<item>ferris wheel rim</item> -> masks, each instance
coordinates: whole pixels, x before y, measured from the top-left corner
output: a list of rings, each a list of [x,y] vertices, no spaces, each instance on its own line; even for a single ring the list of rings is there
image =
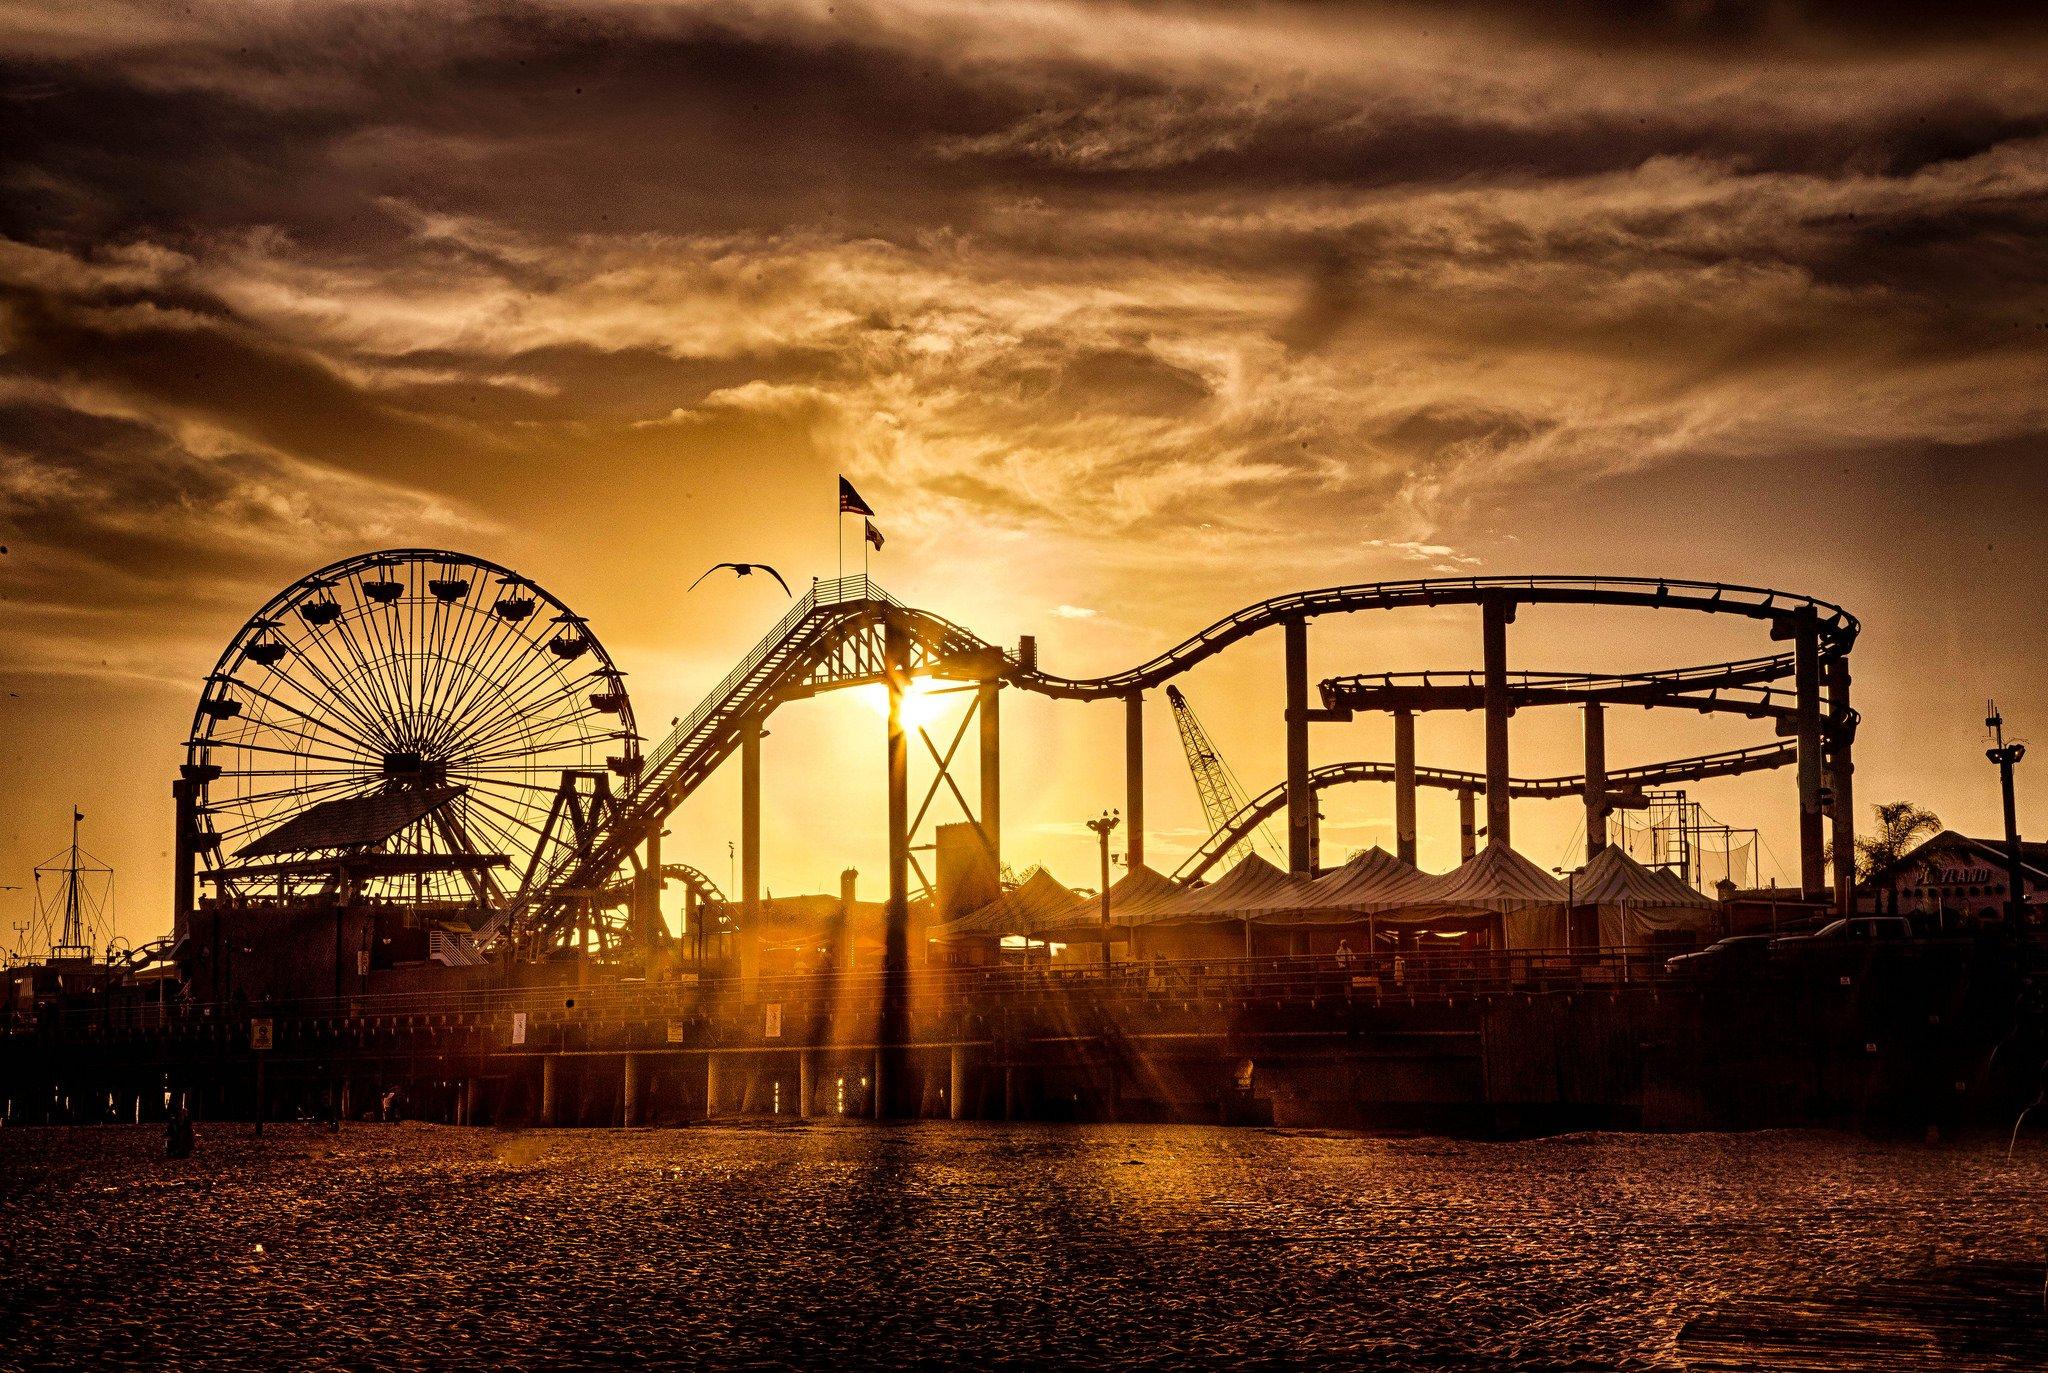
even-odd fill
[[[487,824],[515,860],[523,859],[533,844],[516,833],[541,834],[531,819],[495,806],[492,797],[514,806],[499,792],[478,785],[537,792],[552,790],[514,775],[535,773],[537,765],[516,760],[616,745],[617,754],[603,761],[632,777],[640,757],[640,743],[624,673],[584,618],[540,582],[496,560],[446,548],[406,547],[366,551],[330,562],[296,578],[274,594],[234,632],[207,674],[185,743],[185,761],[199,788],[200,812],[207,822],[232,814],[240,822],[225,829],[209,824],[199,857],[210,871],[228,868],[226,838],[273,826],[325,800],[386,790],[392,756],[386,736],[384,781],[373,771],[379,749],[378,730],[394,723],[388,716],[368,721],[361,737],[353,734],[349,722],[365,704],[337,688],[334,709],[316,718],[265,690],[282,682],[308,701],[319,702],[300,675],[288,676],[277,667],[284,655],[266,661],[251,655],[250,648],[267,640],[286,642],[279,633],[293,611],[314,603],[321,592],[358,580],[356,604],[321,622],[305,616],[311,635],[288,640],[301,651],[333,623],[368,623],[372,605],[401,605],[401,590],[378,596],[363,578],[382,568],[412,570],[414,579],[401,584],[415,593],[405,601],[417,609],[433,602],[463,611],[469,635],[463,649],[536,652],[573,634],[574,656],[591,653],[592,667],[572,674],[567,653],[560,663],[510,664],[525,675],[510,689],[477,663],[426,648],[426,639],[400,645],[395,637],[359,662],[355,680],[337,672],[349,685],[362,688],[410,660],[437,662],[435,690],[453,690],[456,704],[491,708],[487,741],[498,751],[437,761],[435,767],[469,802],[493,814]],[[293,728],[276,717],[211,714],[215,689],[224,686],[267,702],[315,730]],[[452,742],[459,721],[416,710],[404,726],[419,733],[411,742],[423,753]],[[292,749],[217,733],[236,717],[257,725],[251,735],[296,737]],[[222,768],[216,754],[281,754],[275,769]],[[276,778],[276,790],[245,786],[232,796],[212,797],[213,784],[225,775],[243,779]],[[470,599],[477,581],[496,580],[500,603],[483,605]],[[292,796],[314,798],[292,811],[281,801],[266,815],[251,813],[258,803]],[[569,705],[567,713],[526,721],[542,707],[563,706],[595,691],[589,706]],[[501,609],[506,591],[531,602],[517,617],[505,616]],[[410,702],[387,700],[368,705],[369,715]],[[608,729],[583,729],[601,714],[612,717]],[[459,592],[442,592],[462,574],[471,578]],[[255,686],[249,666],[273,675]],[[538,631],[541,625],[557,625],[554,642]]]

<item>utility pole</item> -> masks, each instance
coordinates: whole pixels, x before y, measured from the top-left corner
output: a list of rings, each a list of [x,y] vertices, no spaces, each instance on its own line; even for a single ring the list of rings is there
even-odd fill
[[[1104,813],[1097,819],[1086,822],[1088,828],[1098,835],[1100,850],[1100,868],[1101,880],[1099,900],[1101,947],[1101,964],[1106,974],[1111,965],[1110,934],[1110,868],[1109,837],[1119,824],[1119,813],[1113,810]]]
[[[2025,903],[2021,843],[2017,826],[2013,769],[2025,755],[2025,745],[2020,742],[2007,743],[2004,738],[2002,717],[1994,702],[1987,702],[1986,726],[1993,736],[1993,746],[1986,751],[1987,759],[1997,765],[2000,771],[2006,838],[2008,878],[2008,919],[2016,935],[2024,930]]]

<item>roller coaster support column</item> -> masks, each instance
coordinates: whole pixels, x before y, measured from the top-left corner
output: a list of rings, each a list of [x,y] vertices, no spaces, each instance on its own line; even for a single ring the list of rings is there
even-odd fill
[[[1507,682],[1506,651],[1506,627],[1514,618],[1514,606],[1504,596],[1488,595],[1482,604],[1486,776],[1487,780],[1487,842],[1507,845],[1510,841],[1510,776],[1508,724],[1511,711]]]
[[[1141,691],[1133,691],[1124,698],[1126,710],[1125,735],[1126,791],[1125,813],[1128,824],[1126,843],[1127,870],[1134,870],[1144,862],[1145,810],[1143,735],[1143,700]]]
[[[1309,709],[1308,702],[1307,629],[1304,619],[1289,619],[1285,624],[1286,728],[1286,787],[1288,826],[1288,869],[1296,876],[1313,876],[1316,860],[1315,799],[1309,783],[1308,738]]]
[[[1476,794],[1468,789],[1460,789],[1458,794],[1460,821],[1460,847],[1461,859],[1468,860],[1476,855]]]
[[[907,1037],[908,951],[909,811],[907,775],[908,750],[903,717],[903,695],[909,679],[908,668],[911,638],[893,618],[884,624],[884,666],[888,693],[887,754],[888,882],[879,1045],[875,1055],[874,1113],[878,1118],[895,1115],[893,1096],[902,1082],[903,1045]]]
[[[1608,844],[1608,819],[1611,807],[1608,795],[1604,707],[1599,701],[1589,701],[1584,708],[1584,793],[1586,833],[1586,855],[1589,862]]]
[[[1826,671],[1830,733],[1828,786],[1831,793],[1830,811],[1834,877],[1838,913],[1845,917],[1853,914],[1856,851],[1853,785],[1853,718],[1850,707],[1850,670],[1846,654],[1839,654],[1828,662]]]
[[[999,874],[1001,869],[1000,681],[992,678],[983,682],[978,689],[980,815],[982,829],[989,851],[992,870]]]
[[[661,861],[661,828],[658,822],[649,832],[645,841],[643,865],[635,877],[632,899],[632,938],[642,949],[652,949],[661,931],[660,896],[662,888]]]
[[[1801,614],[1793,629],[1795,653],[1795,716],[1796,758],[1799,810],[1800,880],[1803,892],[1810,897],[1828,890],[1824,870],[1822,834],[1822,750],[1820,693],[1821,688],[1818,631],[1810,612]]]
[[[1415,721],[1413,712],[1404,708],[1393,711],[1397,857],[1412,866],[1417,860],[1417,791],[1415,755]]]
[[[741,758],[741,916],[738,941],[742,977],[753,978],[760,973],[760,830],[761,808],[760,747],[761,731],[757,720],[748,723],[742,731],[740,748]]]

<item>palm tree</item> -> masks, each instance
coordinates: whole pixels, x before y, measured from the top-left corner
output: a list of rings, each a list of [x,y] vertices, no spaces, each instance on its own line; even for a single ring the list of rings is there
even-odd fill
[[[1858,881],[1865,881],[1894,863],[1924,839],[1940,832],[1943,824],[1936,814],[1909,801],[1892,801],[1875,804],[1872,808],[1877,820],[1876,832],[1856,839]]]

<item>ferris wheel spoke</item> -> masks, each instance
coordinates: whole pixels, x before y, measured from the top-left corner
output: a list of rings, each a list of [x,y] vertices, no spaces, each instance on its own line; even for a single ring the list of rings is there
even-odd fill
[[[443,604],[438,602],[427,610],[435,626],[431,636],[437,641],[447,640],[423,676],[422,698],[435,717],[443,717],[448,708],[452,677],[457,664],[467,662],[481,641],[482,623],[489,616],[480,616],[468,599],[475,589],[474,584],[459,602]]]
[[[380,612],[388,613],[389,608],[368,600],[359,581],[354,588],[359,611],[352,621],[347,616],[340,622],[345,632],[343,641],[354,653],[360,663],[368,689],[373,691],[395,721],[405,721],[410,714],[402,687],[391,665],[391,657],[380,624]]]
[[[494,715],[480,723],[470,736],[472,745],[501,724],[552,706],[560,699],[583,692],[596,682],[613,676],[602,669],[571,674],[559,665],[544,662],[539,669],[532,671],[506,691]]]
[[[293,644],[290,661],[304,668],[315,680],[327,700],[343,711],[372,738],[380,737],[382,730],[381,717],[354,693],[343,688],[339,681],[330,677],[307,649],[309,645],[320,647],[331,668],[339,665],[318,641],[310,636]],[[323,699],[292,678],[292,686],[310,701]]]
[[[379,785],[371,779],[359,778],[336,778],[328,781],[293,787],[285,787],[241,794],[236,797],[236,805],[249,805],[274,798],[303,797],[340,788],[354,788],[357,794],[373,794]]]
[[[298,751],[255,742],[243,739],[227,742],[222,746],[288,757],[309,758],[321,761],[355,765],[359,760],[322,753]]]
[[[487,753],[464,757],[461,762],[464,767],[477,768],[494,764],[544,770],[572,767],[582,770],[597,770],[600,765],[590,764],[577,757],[582,749],[555,745],[540,747],[518,744]]]
[[[445,748],[453,748],[462,720],[493,710],[490,703],[494,697],[501,703],[518,690],[525,654],[537,646],[537,642],[523,634],[512,634],[496,644],[492,656],[473,670],[452,699],[444,714],[449,727],[440,745]],[[513,686],[506,685],[501,673],[510,676]]]
[[[340,742],[358,749],[367,758],[381,757],[381,752],[373,745],[352,732],[341,728],[333,723],[292,706],[271,694],[229,676],[228,680],[249,693],[332,735]],[[301,735],[308,738],[316,737]]]
[[[477,765],[463,764],[451,766],[449,776],[474,776],[508,785],[512,777],[529,777],[537,775],[557,775],[568,773],[592,774],[603,769],[580,767],[572,763],[548,763],[543,761],[534,763],[510,762]],[[520,783],[552,794],[561,788],[558,781],[552,784],[541,782],[526,782]]]
[[[450,752],[470,752],[478,746],[478,741],[500,727],[520,723],[551,704],[550,697],[513,696],[509,690],[494,702],[479,702],[479,708],[461,719],[449,718],[450,728],[444,732],[443,747]]]
[[[257,747],[257,741],[274,738],[295,739],[320,748],[335,747],[335,741],[299,730],[276,720],[242,717],[240,729],[214,736],[211,745],[229,749]],[[349,763],[359,767],[376,765],[375,759],[366,754],[332,760]],[[294,753],[294,756],[331,757],[327,755]]]
[[[449,770],[450,779],[473,779],[475,784],[501,788],[507,787],[544,794],[551,797],[560,791],[559,784],[552,786],[535,782],[522,781],[509,778],[477,775],[491,770]]]
[[[509,858],[517,859],[536,844],[539,840],[522,840],[515,830],[484,812],[483,808],[470,803],[466,795],[462,800],[462,813],[467,824],[474,828],[483,840],[493,846],[492,851],[503,853]]]
[[[308,637],[288,641],[288,655],[283,661],[295,669],[289,675],[278,665],[267,669],[270,681],[289,688],[310,706],[328,705],[345,716],[373,741],[379,731],[378,717],[368,704],[327,674],[311,650],[320,645]],[[299,668],[314,680],[311,686],[298,678]]]
[[[491,678],[490,664],[465,664],[463,672],[447,674],[437,688],[434,711],[435,725],[433,736],[434,746],[444,752],[452,752],[465,732],[473,727],[472,719],[490,708],[491,694],[499,688]],[[502,652],[504,645],[494,637],[480,641],[479,650],[485,652]]]
[[[222,768],[219,775],[224,778],[313,777],[345,776],[351,778],[366,777],[366,770],[359,767],[346,768],[298,769],[242,769]]]
[[[383,722],[383,732],[387,732],[394,719],[388,703],[380,700],[374,684],[365,679],[365,667],[351,637],[344,632],[330,636],[323,630],[313,633],[307,641],[320,652],[333,672],[332,688],[356,703],[369,719]],[[336,648],[336,641],[348,649],[349,661],[345,661]]]
[[[473,806],[477,806],[530,833],[539,839],[544,833],[542,827],[525,818],[503,809],[481,797],[473,789],[465,793],[466,800]]]
[[[373,693],[394,722],[406,722],[411,715],[402,685],[401,668],[394,669],[380,618],[390,608],[367,599],[362,582],[358,579],[352,586],[358,612],[352,617],[346,616],[337,624],[343,631],[342,640],[360,665],[367,690]]]
[[[433,610],[436,640],[447,638],[446,648],[436,661],[429,688],[429,694],[437,712],[444,716],[453,708],[458,681],[458,665],[474,662],[504,623],[474,602],[481,580],[474,580],[460,600],[438,606]],[[454,622],[451,632],[447,628],[450,621]]]
[[[539,699],[518,713],[501,715],[486,728],[472,732],[461,741],[462,748],[473,756],[480,750],[486,751],[531,736],[540,731],[566,728],[601,713],[593,706],[572,706],[565,712],[553,708],[569,705],[570,698],[581,690],[582,683],[571,683],[561,690]]]
[[[459,678],[451,681],[441,696],[443,718],[454,719],[469,711],[480,690],[488,690],[497,680],[497,674],[509,656],[520,651],[533,641],[528,631],[491,615],[481,615],[476,633],[463,649],[460,660],[468,670]]]
[[[539,655],[538,664],[541,671],[559,671],[547,650],[548,636],[536,633],[530,635],[522,633],[506,641],[492,659],[473,675],[468,689],[458,704],[463,713],[471,710],[482,692],[496,691],[502,700],[523,695],[534,676],[533,664],[529,661],[530,655]],[[502,680],[509,680],[513,685],[501,686]]]

